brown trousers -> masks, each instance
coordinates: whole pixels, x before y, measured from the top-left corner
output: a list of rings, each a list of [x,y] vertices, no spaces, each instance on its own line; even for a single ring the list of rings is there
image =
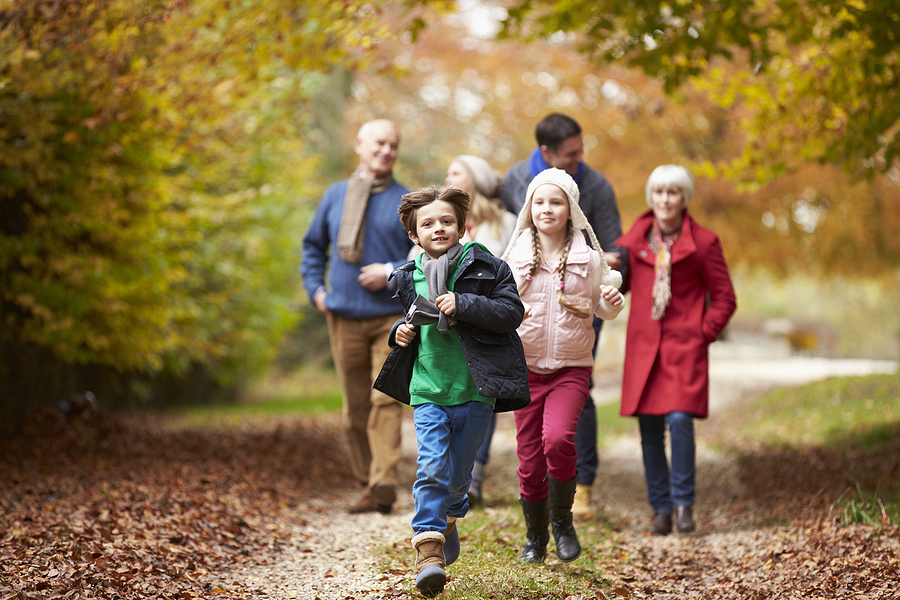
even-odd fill
[[[327,317],[332,355],[344,391],[343,420],[349,449],[351,469],[355,477],[370,488],[377,484],[398,485],[397,466],[401,457],[401,422],[404,405],[380,392],[373,390],[372,385],[389,353],[388,338],[393,323],[402,316],[398,314],[368,319],[346,319],[329,312]]]

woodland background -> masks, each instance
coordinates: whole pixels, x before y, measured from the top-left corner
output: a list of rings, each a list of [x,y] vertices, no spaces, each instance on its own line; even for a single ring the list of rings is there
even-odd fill
[[[784,316],[818,334],[797,349],[833,355],[896,358],[900,352],[900,323],[896,309],[900,269],[900,125],[899,10],[891,0],[732,0],[501,2],[147,0],[0,0],[0,431],[13,430],[31,408],[90,390],[103,407],[136,409],[226,398],[250,380],[326,357],[327,337],[304,295],[298,272],[302,235],[324,188],[354,168],[353,140],[359,125],[374,117],[391,118],[400,125],[402,140],[395,176],[409,188],[442,181],[450,158],[464,152],[485,157],[501,173],[534,146],[534,124],[547,113],[560,110],[575,117],[585,130],[586,162],[605,173],[617,192],[625,228],[646,208],[642,189],[650,170],[662,163],[684,163],[698,176],[694,216],[721,235],[742,303],[731,327],[757,331],[766,319]]]

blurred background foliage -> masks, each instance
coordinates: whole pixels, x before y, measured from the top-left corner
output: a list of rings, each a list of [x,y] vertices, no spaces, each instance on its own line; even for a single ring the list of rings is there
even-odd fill
[[[882,304],[896,305],[900,254],[900,174],[897,157],[898,57],[893,35],[898,10],[885,0],[756,3],[739,0],[676,3],[415,1],[315,2],[196,0],[156,1],[0,0],[0,424],[14,424],[28,407],[91,388],[105,406],[133,407],[202,401],[227,394],[255,376],[329,361],[327,333],[302,292],[297,269],[302,236],[325,186],[354,169],[353,140],[358,127],[371,118],[391,118],[400,126],[402,142],[395,176],[409,188],[442,181],[450,158],[463,152],[485,157],[500,173],[531,152],[536,121],[554,110],[572,115],[585,129],[586,162],[607,175],[617,192],[625,228],[646,208],[643,189],[648,173],[660,163],[685,163],[698,177],[692,214],[723,237],[728,262],[759,304],[758,316],[795,316],[805,308],[778,304],[777,297],[790,299],[792,280],[821,291],[810,302],[847,302],[840,310],[882,315]],[[863,354],[896,354],[899,324],[893,311],[876,328],[887,341],[839,347]],[[740,313],[752,315],[755,305],[741,303]]]

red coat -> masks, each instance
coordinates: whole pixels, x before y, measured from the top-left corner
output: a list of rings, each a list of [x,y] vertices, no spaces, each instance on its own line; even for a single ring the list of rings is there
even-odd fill
[[[652,210],[639,217],[630,230],[619,238],[615,244],[628,249],[631,304],[627,330],[621,408],[621,416],[648,415],[662,415],[674,412],[686,412],[700,418],[708,416],[708,346],[724,328],[736,308],[736,299],[718,235],[700,226],[685,212],[680,237],[672,247],[671,286],[672,298],[662,319],[654,321],[651,317],[654,258],[647,237],[653,222]]]

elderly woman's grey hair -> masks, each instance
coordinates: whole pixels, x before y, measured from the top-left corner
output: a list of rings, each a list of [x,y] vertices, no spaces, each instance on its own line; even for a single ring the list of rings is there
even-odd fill
[[[686,168],[679,165],[670,164],[659,166],[652,171],[647,181],[645,190],[647,204],[651,207],[651,195],[653,191],[667,185],[674,185],[680,189],[684,198],[684,206],[687,206],[691,200],[694,192],[694,180],[690,173]]]

